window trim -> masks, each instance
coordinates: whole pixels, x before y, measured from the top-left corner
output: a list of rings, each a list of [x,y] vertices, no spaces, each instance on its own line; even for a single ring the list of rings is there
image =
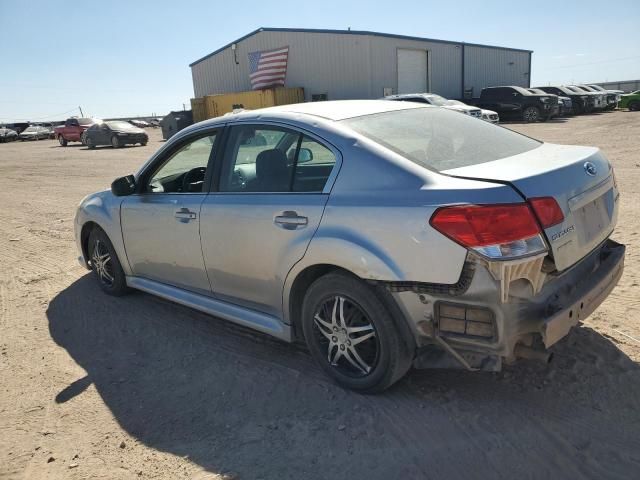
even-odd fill
[[[160,151],[145,164],[136,177],[136,189],[133,195],[143,196],[150,195],[154,196],[163,195],[205,195],[209,193],[216,171],[217,160],[219,156],[221,142],[224,132],[224,125],[218,125],[213,128],[198,130],[182,137],[164,149]],[[201,192],[158,192],[156,193],[145,191],[144,188],[150,179],[151,175],[156,172],[157,168],[166,162],[181,149],[186,145],[203,138],[211,136],[213,133],[217,136],[207,163],[204,184]]]
[[[315,133],[301,127],[297,125],[293,125],[285,122],[268,120],[258,121],[254,119],[248,119],[231,123],[225,125],[222,141],[218,150],[218,157],[221,157],[219,162],[217,162],[217,170],[215,180],[211,185],[208,193],[216,195],[328,195],[332,189],[338,174],[342,166],[342,153],[332,143]],[[236,126],[252,126],[256,128],[273,126],[274,127],[289,130],[299,135],[308,137],[317,142],[332,152],[336,161],[322,191],[310,192],[266,192],[220,191],[221,174],[227,161],[231,161],[227,159],[228,140],[230,136],[231,129]]]

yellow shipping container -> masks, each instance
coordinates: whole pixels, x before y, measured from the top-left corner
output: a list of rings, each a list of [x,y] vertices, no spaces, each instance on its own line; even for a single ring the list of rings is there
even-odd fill
[[[194,122],[201,121],[205,119],[217,117],[233,111],[234,109],[241,108],[250,110],[285,104],[300,103],[304,101],[304,90],[300,87],[295,88],[280,88],[250,91],[225,94],[209,95],[191,100]]]
[[[204,98],[192,98],[191,103],[193,119],[194,123],[202,121],[208,118],[205,107],[205,103]]]

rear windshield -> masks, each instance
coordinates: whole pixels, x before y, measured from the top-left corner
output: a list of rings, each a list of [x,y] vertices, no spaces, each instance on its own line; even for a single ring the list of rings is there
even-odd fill
[[[412,109],[391,111],[343,120],[342,122],[355,131],[419,165],[432,170],[441,171],[488,162],[526,152],[540,146],[541,142],[512,131],[466,115],[440,108],[426,107]]]

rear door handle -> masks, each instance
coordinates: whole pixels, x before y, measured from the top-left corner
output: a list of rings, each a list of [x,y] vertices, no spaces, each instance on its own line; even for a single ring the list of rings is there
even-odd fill
[[[278,226],[285,229],[291,230],[306,227],[308,224],[308,217],[303,216],[299,216],[296,211],[286,211],[281,215],[279,215],[274,218],[274,223]]]
[[[197,213],[191,211],[187,209],[189,208],[183,208],[178,211],[175,212],[174,217],[182,221],[187,221],[198,218],[197,217]]]

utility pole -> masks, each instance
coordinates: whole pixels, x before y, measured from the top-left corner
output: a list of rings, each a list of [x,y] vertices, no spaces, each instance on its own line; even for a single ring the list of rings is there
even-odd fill
[[[81,115],[81,117],[84,117],[84,115],[81,107],[79,105],[78,109],[79,108]]]

